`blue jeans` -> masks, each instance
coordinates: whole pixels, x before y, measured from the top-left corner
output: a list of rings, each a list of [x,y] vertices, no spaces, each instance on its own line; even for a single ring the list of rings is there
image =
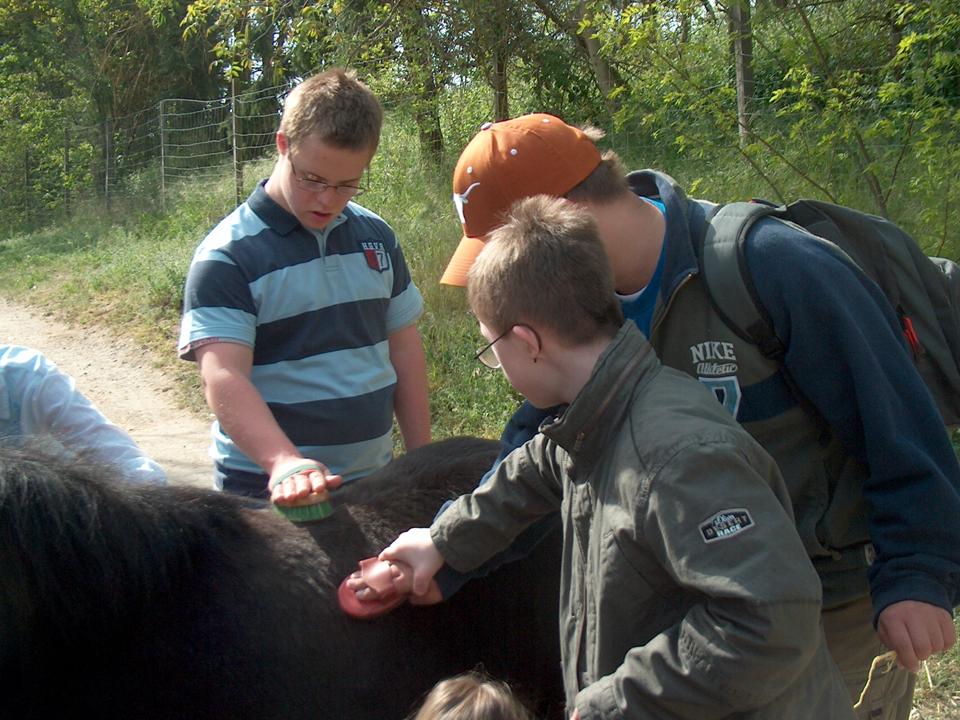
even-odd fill
[[[538,520],[516,537],[510,547],[494,556],[472,571],[461,573],[445,564],[436,574],[435,579],[445,600],[454,594],[470,580],[486,576],[505,564],[519,560],[530,554],[540,542],[560,525],[560,513],[553,513]],[[501,451],[493,464],[480,480],[478,486],[487,482],[505,457],[536,435],[543,420],[554,417],[561,408],[559,406],[546,409],[538,409],[525,401],[508,422],[500,438]],[[447,500],[434,517],[438,519],[453,502]]]

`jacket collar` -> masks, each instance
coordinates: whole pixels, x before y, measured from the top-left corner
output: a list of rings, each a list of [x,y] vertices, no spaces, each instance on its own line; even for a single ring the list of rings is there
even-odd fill
[[[552,422],[548,421],[541,428],[544,434],[571,454],[587,458],[601,451],[606,437],[611,433],[616,433],[623,416],[629,408],[636,386],[652,376],[660,368],[660,363],[648,342],[632,321],[627,320],[599,358],[589,380],[566,410]]]
[[[646,169],[629,173],[626,178],[631,189],[637,195],[658,200],[664,204],[666,221],[664,271],[659,298],[663,304],[669,299],[681,281],[690,275],[698,273],[699,239],[705,235],[708,214],[716,207],[710,203],[697,200],[689,200],[674,179],[662,172]]]

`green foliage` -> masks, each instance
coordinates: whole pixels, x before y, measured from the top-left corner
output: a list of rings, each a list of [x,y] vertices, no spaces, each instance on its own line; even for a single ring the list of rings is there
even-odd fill
[[[750,135],[738,138],[737,101],[726,4],[696,0],[663,0],[629,4],[556,0],[397,4],[366,0],[330,0],[326,2],[163,0],[35,3],[17,0],[0,5],[0,103],[0,217],[7,227],[27,228],[57,217],[62,204],[79,194],[103,193],[105,175],[102,120],[113,118],[117,141],[125,113],[145,111],[162,97],[222,97],[231,78],[239,91],[273,88],[335,63],[356,67],[390,109],[416,124],[419,156],[443,172],[481,122],[493,118],[496,99],[513,114],[546,109],[574,122],[589,121],[614,131],[617,147],[667,169],[689,163],[717,169],[775,199],[809,194],[857,205],[900,219],[905,211],[926,246],[954,251],[949,229],[956,224],[957,108],[960,96],[960,13],[952,0],[840,0],[828,3],[752,3],[754,96],[750,100]],[[157,195],[139,168],[118,191]],[[136,152],[157,161],[158,138],[146,136]],[[119,148],[111,160],[122,176],[135,154]],[[270,125],[276,99],[250,107]],[[64,160],[64,136],[73,127],[69,163]],[[607,97],[600,91],[605,76],[615,84]]]
[[[694,189],[722,200],[749,194],[778,199],[810,195],[855,205],[898,219],[932,251],[956,256],[957,189],[954,177],[960,154],[957,114],[960,103],[960,11],[952,0],[844,0],[828,3],[755,3],[752,14],[754,95],[750,100],[750,134],[740,138],[728,20],[722,3],[680,0],[625,4],[557,0],[400,4],[347,0],[316,3],[160,0],[36,4],[22,0],[0,4],[0,217],[5,227],[24,229],[57,220],[69,207],[119,193],[156,200],[159,184],[159,133],[130,139],[116,113],[147,109],[163,92],[211,97],[224,93],[226,79],[234,78],[238,89],[275,88],[274,94],[247,105],[247,114],[258,114],[268,135],[282,89],[275,86],[335,62],[356,66],[393,114],[416,127],[412,152],[436,175],[446,177],[460,149],[483,122],[494,118],[495,98],[507,99],[511,114],[547,110],[574,122],[592,122],[613,131],[609,142],[625,156],[681,174]],[[103,124],[77,127],[78,120],[115,118],[111,166],[106,168]],[[608,98],[600,92],[600,64],[606,62],[617,84]],[[590,39],[599,42],[599,56],[584,50]]]
[[[391,118],[372,166],[368,184],[371,189],[361,197],[362,204],[384,217],[393,228],[402,246],[414,280],[424,296],[426,311],[419,324],[427,354],[432,414],[436,438],[473,434],[495,437],[519,402],[501,374],[484,369],[474,358],[474,351],[483,343],[475,321],[468,313],[464,290],[440,285],[439,279],[461,236],[461,229],[450,199],[449,174],[438,177],[431,169],[418,161],[416,134],[412,123],[403,123]]]
[[[0,186],[4,187],[0,209],[0,222],[4,227],[31,228],[59,218],[72,194],[103,189],[103,122],[110,118],[120,128],[133,114],[148,109],[164,96],[208,97],[217,93],[219,82],[207,72],[203,47],[182,38],[176,21],[170,22],[170,16],[184,11],[185,3],[172,0],[162,5],[111,0],[78,3],[62,1],[38,3],[25,0],[9,0],[0,5]],[[118,148],[116,164],[130,159],[130,148]],[[99,124],[93,134],[86,131]]]
[[[807,195],[849,204],[896,219],[913,232],[927,249],[956,258],[960,251],[953,229],[959,220],[955,176],[960,148],[956,110],[960,100],[960,7],[946,0],[921,3],[868,0],[847,0],[831,4],[757,3],[752,15],[754,88],[748,137],[738,138],[737,101],[727,19],[716,4],[668,1],[630,5],[626,10],[611,9],[599,15],[595,23],[607,55],[619,58],[627,86],[621,90],[617,126],[627,137],[627,154],[644,157],[643,164],[695,169],[686,180],[695,190],[719,200],[756,196],[779,200]]]
[[[233,177],[227,173],[215,182],[205,179],[185,182],[168,191],[167,212],[119,205],[113,217],[79,208],[73,217],[46,229],[0,240],[0,286],[6,295],[70,317],[74,322],[111,324],[154,350],[158,363],[177,378],[178,395],[183,403],[198,410],[204,406],[194,367],[174,358],[184,280],[195,246],[234,205]],[[418,162],[415,127],[391,117],[367,181],[370,190],[361,197],[363,204],[389,221],[402,245],[413,276],[425,299],[427,310],[419,325],[428,356],[432,413],[437,438],[467,433],[495,437],[519,401],[500,373],[487,371],[474,360],[474,352],[482,342],[475,321],[467,314],[463,289],[440,286],[438,280],[462,233],[449,197],[448,174],[441,178]],[[247,169],[250,180],[269,174],[272,164],[268,161]]]
[[[514,77],[515,95],[511,100],[511,114],[516,115],[547,110],[555,115],[603,125],[607,116],[602,97],[592,75],[583,67],[570,61],[568,42],[565,38],[553,34],[542,39],[533,49],[534,53],[518,58]]]

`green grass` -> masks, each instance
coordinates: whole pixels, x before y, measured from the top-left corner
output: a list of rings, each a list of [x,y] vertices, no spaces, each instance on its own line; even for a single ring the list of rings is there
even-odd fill
[[[226,168],[220,181],[206,180],[167,187],[164,213],[154,197],[147,206],[114,201],[111,215],[98,206],[80,206],[73,216],[43,230],[0,240],[0,291],[12,299],[41,307],[45,312],[83,324],[109,325],[150,349],[156,365],[170,375],[180,404],[198,411],[205,408],[194,365],[177,360],[175,350],[183,286],[192,253],[207,232],[235,206],[234,176]],[[425,168],[420,163],[416,134],[409,128],[392,122],[387,126],[366,183],[369,188],[361,203],[383,216],[397,232],[414,279],[426,299],[426,311],[420,323],[428,360],[433,425],[438,438],[464,433],[495,437],[519,401],[500,373],[486,372],[472,357],[481,340],[475,324],[467,315],[464,290],[439,285],[438,280],[461,235],[450,197],[451,167]],[[719,199],[741,198],[763,193],[762,185],[738,163],[692,157],[681,161],[660,146],[629,146],[623,156],[627,167],[664,166],[694,194]],[[269,173],[273,162],[267,160],[244,167],[246,190]]]
[[[914,704],[917,720],[954,720],[960,717],[960,646],[955,646],[951,650],[938,656],[924,664],[918,676]],[[960,633],[960,621],[954,622]]]
[[[176,359],[176,344],[184,280],[195,247],[219,219],[235,207],[233,176],[226,172],[220,181],[186,184],[167,189],[166,214],[155,207],[141,208],[114,203],[112,216],[93,210],[78,210],[71,218],[40,231],[0,240],[0,292],[12,300],[40,307],[47,313],[83,325],[107,325],[150,349],[155,365],[170,376],[180,405],[198,411],[205,407],[194,365]],[[434,433],[437,439],[462,434],[496,437],[520,401],[501,375],[482,368],[472,357],[481,340],[475,321],[467,315],[464,290],[439,285],[439,278],[461,235],[449,194],[449,173],[420,168],[414,138],[402,132],[386,133],[368,179],[369,190],[361,199],[364,205],[388,219],[402,245],[414,279],[424,295],[427,309],[419,324],[427,354]],[[271,171],[272,161],[245,167],[248,188]]]

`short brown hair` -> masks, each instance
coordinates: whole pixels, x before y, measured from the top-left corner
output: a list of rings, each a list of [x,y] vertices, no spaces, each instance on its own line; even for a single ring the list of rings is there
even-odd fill
[[[626,178],[626,171],[618,154],[610,149],[602,153],[600,164],[583,180],[565,193],[565,197],[576,202],[591,202],[602,204],[617,199],[630,191]],[[597,145],[605,136],[604,131],[593,126],[586,125],[579,127],[581,131]]]
[[[507,684],[490,678],[484,674],[476,671],[471,671],[437,683],[428,695],[418,712],[413,716],[413,720],[531,720],[531,715],[514,695]]]
[[[370,149],[371,153],[375,151],[379,143],[383,119],[383,110],[378,100],[366,85],[358,80],[354,71],[341,68],[334,68],[308,78],[293,89],[286,100],[279,128],[292,146],[312,135],[341,149],[354,150]]]
[[[583,180],[566,193],[566,197],[575,202],[592,202],[598,204],[603,204],[619,198],[630,192],[629,186],[625,177],[626,173],[619,157],[614,151],[607,150],[603,153],[601,163]]]
[[[469,271],[467,287],[469,303],[475,315],[495,332],[501,332],[518,323],[529,322],[548,328],[569,345],[584,344],[601,335],[613,336],[624,320],[616,295],[609,262],[591,216],[567,200],[541,195],[516,201],[502,225],[492,232],[489,240]]]

